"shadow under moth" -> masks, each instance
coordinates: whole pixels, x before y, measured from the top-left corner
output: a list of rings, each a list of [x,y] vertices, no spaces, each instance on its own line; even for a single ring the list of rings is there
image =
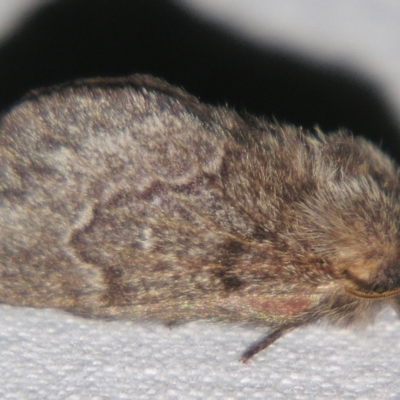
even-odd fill
[[[290,330],[318,321],[342,325],[371,320],[387,303],[400,310],[400,195],[398,167],[373,144],[340,131],[325,136],[318,130],[312,134],[291,126],[272,123],[225,108],[207,106],[182,90],[150,76],[136,75],[127,78],[87,79],[32,92],[0,118],[0,302],[18,306],[53,307],[90,317],[158,320],[170,325],[196,319],[244,323],[269,327],[269,334],[242,354],[244,362]]]

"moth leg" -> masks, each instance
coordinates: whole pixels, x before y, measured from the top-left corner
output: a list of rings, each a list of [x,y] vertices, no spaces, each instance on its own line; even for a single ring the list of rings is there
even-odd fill
[[[171,321],[173,320],[164,322],[164,325],[171,330],[174,328],[184,324],[184,322],[179,320],[177,320]]]
[[[260,341],[256,343],[246,350],[243,354],[240,359],[241,362],[246,363],[255,355],[273,343],[282,336],[287,333],[294,329],[297,326],[291,325],[287,326],[280,327],[274,330]]]

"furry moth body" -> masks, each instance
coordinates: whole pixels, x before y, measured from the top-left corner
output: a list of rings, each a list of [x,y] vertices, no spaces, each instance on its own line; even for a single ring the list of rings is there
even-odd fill
[[[241,117],[231,109],[208,107],[181,90],[148,76],[137,75],[123,79],[85,80],[33,92],[1,117],[0,126],[0,301],[11,305],[61,308],[84,316],[147,319],[155,319],[170,324],[196,319],[236,322],[270,326],[270,334],[243,354],[244,361],[292,329],[318,321],[342,325],[372,319],[383,306],[390,304],[398,311],[400,302],[399,170],[386,155],[367,141],[339,132],[326,136],[318,132],[313,136],[294,127],[271,124],[252,117]]]

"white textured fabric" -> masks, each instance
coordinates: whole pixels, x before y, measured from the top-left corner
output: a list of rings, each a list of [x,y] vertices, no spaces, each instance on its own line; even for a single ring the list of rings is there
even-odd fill
[[[398,399],[400,395],[400,344],[400,323],[393,311],[384,313],[373,326],[361,332],[319,327],[315,326],[292,332],[261,353],[246,365],[237,361],[241,353],[251,342],[263,335],[263,330],[195,322],[170,329],[161,325],[120,321],[111,322],[88,320],[51,310],[38,310],[0,306],[0,399],[7,399],[194,399],[363,399]]]

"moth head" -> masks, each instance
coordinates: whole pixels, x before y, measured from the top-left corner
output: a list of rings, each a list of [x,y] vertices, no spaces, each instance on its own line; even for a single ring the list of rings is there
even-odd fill
[[[346,262],[341,274],[343,277],[345,289],[348,293],[360,298],[371,299],[382,299],[400,295],[400,260],[397,249],[393,248],[388,248],[386,253],[378,251],[370,258],[368,256],[375,252],[377,249],[371,249],[367,251],[365,256],[359,255],[359,259],[353,261],[350,265]]]
[[[384,298],[394,296],[400,293],[400,209],[395,198],[382,191],[374,181],[366,180],[352,180],[329,187],[329,192],[316,197],[305,206],[308,233],[303,231],[306,237],[310,238],[311,246],[314,251],[331,265],[334,273],[343,283],[344,287],[347,292],[359,297],[370,298]]]

